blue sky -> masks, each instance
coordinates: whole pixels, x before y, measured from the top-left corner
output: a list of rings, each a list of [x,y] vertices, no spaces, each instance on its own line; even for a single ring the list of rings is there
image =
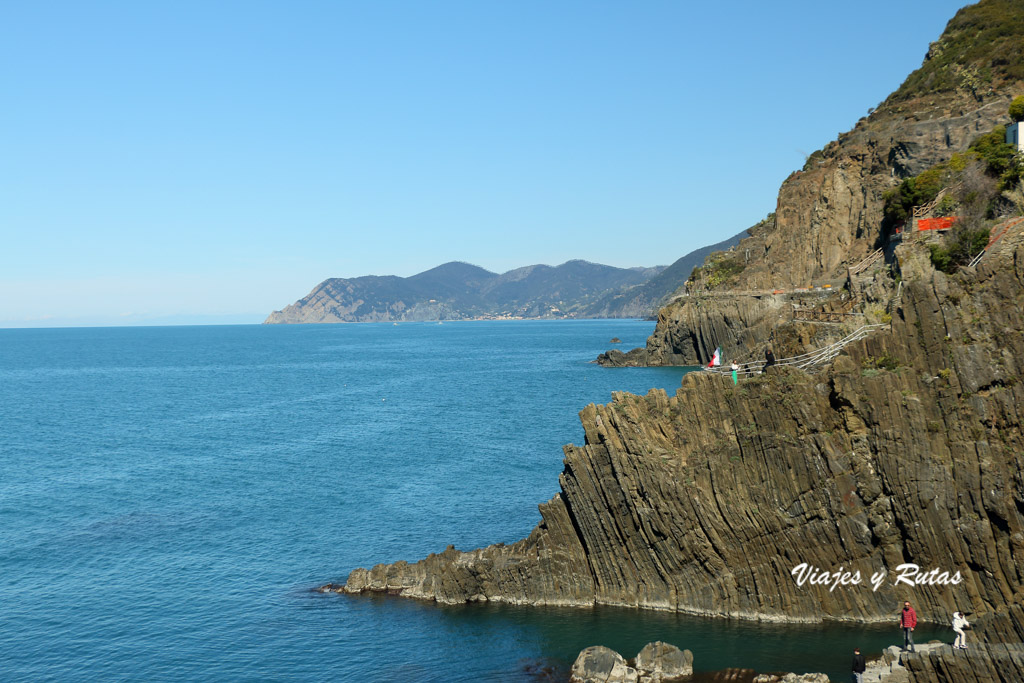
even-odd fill
[[[301,297],[325,278],[380,274],[411,275],[451,260],[467,261],[496,272],[536,263],[556,264],[576,258],[623,267],[663,264],[741,231],[774,209],[779,184],[814,151],[850,128],[914,69],[963,1],[759,2],[714,3],[565,1],[293,2],[51,2],[5,2],[0,10],[0,228],[0,327],[175,322],[255,322]]]

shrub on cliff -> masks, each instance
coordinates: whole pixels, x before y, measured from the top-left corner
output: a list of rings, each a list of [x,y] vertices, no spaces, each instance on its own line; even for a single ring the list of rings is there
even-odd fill
[[[1010,167],[1015,151],[1012,145],[1005,142],[1006,132],[1005,126],[996,126],[991,132],[976,139],[971,145],[969,149],[977,154],[979,159],[985,162],[991,175],[998,177],[1003,175]]]
[[[903,222],[910,216],[913,208],[927,203],[933,200],[947,183],[947,164],[940,164],[927,170],[916,176],[906,179],[897,187],[884,193],[884,223],[886,227],[891,227]]]
[[[1020,0],[989,0],[962,8],[948,24],[941,38],[931,45],[922,66],[908,77],[897,91],[889,99],[893,101],[905,100],[932,92],[947,92],[960,89],[968,90],[976,96],[1006,83],[1024,80],[1024,61],[1019,57],[1024,51],[1024,17]]]
[[[1017,122],[1024,120],[1024,96],[1017,96],[1012,101],[1009,107],[1008,113],[1012,121]]]
[[[940,163],[913,177],[909,178],[883,195],[883,228],[887,234],[910,217],[914,207],[925,205],[934,200],[944,187],[959,185],[955,198],[947,195],[935,211],[936,215],[952,215],[955,210],[962,210],[964,205],[983,206],[985,215],[991,215],[999,193],[1015,187],[1024,173],[1024,169],[1016,157],[1014,147],[1005,142],[1006,126],[996,126],[988,133],[977,138],[965,152],[954,154],[948,161]],[[997,181],[980,182],[979,173]]]
[[[942,245],[930,245],[931,260],[935,268],[944,272],[951,273],[960,267],[966,265],[986,247],[990,236],[990,230],[986,227],[978,227],[965,223],[956,226],[949,232]]]
[[[736,254],[728,252],[715,252],[710,255],[704,265],[694,268],[689,279],[693,283],[702,285],[707,289],[714,289],[732,280],[745,269],[746,263]]]

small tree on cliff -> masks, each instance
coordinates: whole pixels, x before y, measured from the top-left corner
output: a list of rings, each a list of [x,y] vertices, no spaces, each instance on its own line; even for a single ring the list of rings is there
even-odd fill
[[[1024,96],[1018,96],[1013,99],[1009,107],[1008,113],[1012,121],[1017,122],[1024,120]]]
[[[972,221],[959,221],[947,235],[942,245],[929,245],[931,260],[936,269],[949,273],[956,271],[960,267],[966,265],[987,246],[990,234],[989,228],[980,226]]]

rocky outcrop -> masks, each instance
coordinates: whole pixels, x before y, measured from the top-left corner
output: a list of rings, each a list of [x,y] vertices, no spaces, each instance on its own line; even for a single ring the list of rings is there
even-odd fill
[[[800,674],[789,673],[785,674],[763,674],[753,677],[751,683],[829,683],[829,679],[827,675],[819,673],[812,673]]]
[[[599,355],[596,360],[597,363],[605,367],[644,367],[648,366],[648,356],[647,349],[637,348],[626,352],[616,349],[612,349]]]
[[[722,348],[726,360],[751,360],[764,357],[764,349],[771,347],[778,358],[794,356],[813,348],[818,348],[842,337],[854,327],[864,324],[863,320],[851,321],[849,325],[827,327],[793,321],[793,309],[827,306],[841,295],[820,293],[806,294],[770,294],[754,296],[693,296],[684,298],[660,310],[656,328],[648,340],[645,351],[648,365],[702,365],[710,360],[716,348]]]
[[[1004,643],[980,644],[964,650],[953,649],[949,644],[931,643],[918,646],[915,652],[902,652],[899,647],[893,646],[884,651],[882,657],[870,663],[864,673],[863,683],[930,683],[936,681],[962,681],[966,683],[1014,683],[1024,680],[1024,644],[1019,643],[1009,644]]]
[[[577,658],[571,670],[570,683],[668,683],[684,680],[693,673],[693,653],[659,641],[647,644],[632,662],[628,662],[618,653],[606,647],[595,646],[584,649]]]
[[[937,681],[954,681],[966,683],[1015,682],[1024,681],[1024,607],[1019,604],[1013,604],[1006,609],[983,616],[975,622],[973,630],[969,630],[967,650],[955,650],[948,644],[932,643],[918,646],[915,652],[902,652],[896,647],[889,647],[878,660],[870,663],[864,677],[864,683],[923,683]]]
[[[714,292],[787,290],[844,279],[849,268],[889,240],[883,229],[884,194],[904,180],[967,149],[970,143],[999,124],[1008,123],[1007,106],[1013,97],[1023,93],[1020,45],[1024,44],[1024,4],[1019,0],[986,0],[960,10],[928,52],[920,69],[911,74],[903,85],[853,128],[811,155],[802,170],[793,173],[781,186],[771,224],[754,230],[718,262],[731,264],[728,276],[694,281],[693,291],[708,289]],[[758,314],[761,304],[739,304],[726,300],[702,302],[705,311],[697,312],[691,302],[675,302],[660,312],[658,327],[646,348],[649,365],[704,364],[718,344],[737,344],[733,356],[748,357],[759,350],[771,325]],[[713,272],[717,254],[704,265]]]
[[[826,372],[811,374],[784,367],[736,385],[720,375],[689,373],[675,397],[656,390],[643,397],[616,393],[611,404],[582,410],[585,444],[566,447],[560,494],[541,507],[542,521],[524,541],[466,552],[449,549],[413,564],[403,562],[352,571],[343,591],[384,591],[448,603],[487,600],[525,604],[634,606],[709,615],[784,621],[887,620],[903,597],[912,596],[922,618],[944,621],[954,609],[994,614],[1024,599],[1024,470],[1020,459],[1024,397],[1024,246],[980,265],[977,272],[953,278],[931,270],[925,256],[911,247],[899,251],[906,283],[890,329],[848,347]],[[877,572],[885,573],[877,588],[870,581]],[[918,565],[920,572],[912,577],[906,564]]]
[[[624,351],[613,349],[599,355],[595,362],[606,367],[690,366],[707,364],[717,347],[722,349],[725,361],[748,361],[764,357],[764,349],[771,347],[778,358],[797,355],[837,340],[865,322],[865,318],[856,318],[844,325],[822,326],[792,320],[794,310],[811,308],[836,309],[846,293],[815,293],[725,296],[723,295],[696,295],[680,298],[660,310],[656,329],[648,339],[646,347]]]
[[[636,683],[638,676],[636,669],[630,667],[620,654],[604,646],[593,646],[582,650],[573,665],[570,678],[571,683]]]

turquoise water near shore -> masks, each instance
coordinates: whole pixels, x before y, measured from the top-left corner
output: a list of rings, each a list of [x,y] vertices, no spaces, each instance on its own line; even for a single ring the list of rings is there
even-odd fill
[[[872,651],[898,641],[897,628],[757,625],[620,609],[546,609],[483,605],[448,607],[386,597],[321,595],[312,588],[378,562],[420,558],[451,543],[463,549],[523,538],[539,520],[536,505],[556,493],[564,443],[583,441],[576,413],[589,402],[607,402],[612,391],[678,387],[682,368],[603,369],[589,362],[617,335],[626,349],[643,344],[654,323],[642,321],[519,321],[397,325],[261,326],[0,330],[0,645],[0,680],[222,680],[527,681],[559,676],[584,646],[603,643],[631,656],[647,641],[660,639],[693,649],[700,671],[738,665],[765,670],[826,671],[843,681],[853,644]]]

